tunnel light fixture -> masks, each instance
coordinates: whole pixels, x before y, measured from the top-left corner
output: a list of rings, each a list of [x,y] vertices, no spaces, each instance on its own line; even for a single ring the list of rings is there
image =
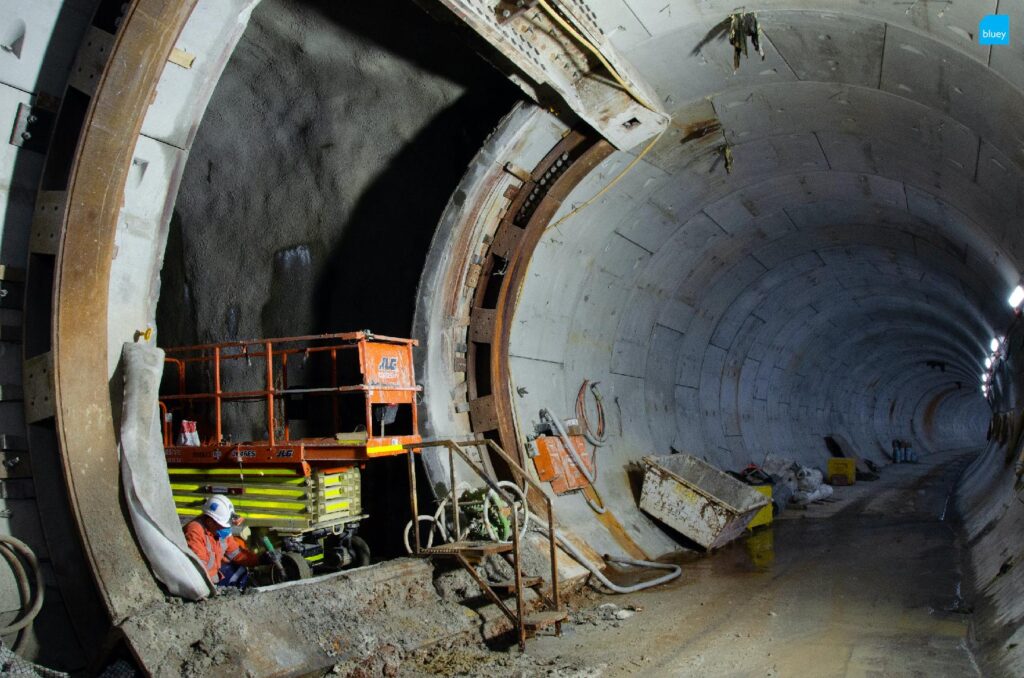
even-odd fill
[[[981,375],[981,381],[984,383],[990,382],[989,381],[991,377],[990,374],[986,372]]]
[[[993,361],[991,357],[986,357],[984,364],[986,369],[990,369],[992,367]]]
[[[1017,285],[1009,296],[1008,301],[1009,305],[1016,311],[1024,301],[1024,286],[1020,285]]]
[[[993,353],[997,352],[999,348],[1001,343],[998,338],[992,338],[990,344],[990,348]]]

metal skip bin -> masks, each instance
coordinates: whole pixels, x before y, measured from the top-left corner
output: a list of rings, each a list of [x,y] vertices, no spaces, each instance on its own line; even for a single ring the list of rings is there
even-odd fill
[[[689,455],[649,456],[642,459],[646,469],[641,493],[640,508],[707,549],[717,548],[740,536],[755,514],[771,501],[761,493],[701,460]]]

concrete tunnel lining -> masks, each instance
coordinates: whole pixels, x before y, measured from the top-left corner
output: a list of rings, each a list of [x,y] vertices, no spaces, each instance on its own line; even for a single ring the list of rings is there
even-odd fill
[[[747,62],[730,78],[726,46],[715,43],[686,54],[711,27],[709,20],[688,26],[655,25],[665,33],[645,41],[618,44],[666,102],[676,103],[675,128],[609,192],[545,235],[530,260],[528,278],[517,301],[508,356],[513,385],[529,392],[516,400],[521,432],[528,433],[540,406],[556,407],[568,417],[576,387],[584,377],[607,384],[632,428],[600,453],[615,477],[598,484],[649,549],[671,549],[636,509],[623,470],[627,463],[651,451],[697,450],[725,467],[743,466],[766,451],[745,447],[741,420],[756,432],[768,427],[770,444],[803,461],[821,463],[821,436],[842,431],[862,453],[877,454],[895,434],[921,442],[921,401],[945,379],[924,372],[925,352],[949,361],[972,398],[957,398],[966,426],[945,444],[980,439],[986,406],[976,388],[987,341],[1005,321],[1004,297],[1018,277],[1019,256],[1006,219],[1021,204],[1020,163],[995,149],[1020,145],[998,103],[1021,98],[1018,90],[974,60],[977,50],[906,24],[906,15],[882,21],[842,16],[831,6],[829,15],[786,11],[760,12],[761,19],[790,29],[768,33],[767,63]],[[782,283],[761,298],[746,290],[763,277],[781,277],[784,260],[831,247],[847,257],[821,263],[836,270],[832,287],[807,274],[798,303]],[[710,112],[720,123],[734,156],[732,172],[708,176],[722,160],[707,144],[681,145],[686,123]],[[633,158],[622,152],[612,155],[571,192],[552,222],[595,194]],[[556,501],[565,522],[578,526],[597,550],[621,548],[591,519],[581,501],[569,496]],[[890,328],[873,336],[880,343],[897,340],[900,325],[930,322],[937,328],[906,337],[907,350],[876,354],[865,366],[846,357],[871,346],[865,327]],[[996,103],[979,112],[948,97],[992,84]],[[908,75],[920,71],[922,58],[940,60],[951,82],[939,83]],[[767,317],[793,318],[790,328],[751,328],[759,300]],[[874,402],[843,404],[848,394],[875,390]],[[880,45],[878,53],[864,49],[866,33]],[[857,61],[865,55],[878,57],[870,69]],[[758,364],[757,380],[744,372]],[[867,256],[869,242],[881,256]]]
[[[700,41],[721,3],[693,10],[694,24],[658,26],[667,32],[642,41],[620,36],[620,46],[660,94],[707,111],[700,98],[708,95],[734,154],[734,173],[725,176],[712,145],[699,142],[680,152],[674,129],[617,187],[546,234],[533,254],[511,330],[509,365],[514,385],[527,386],[528,396],[515,400],[521,431],[529,429],[541,402],[567,416],[581,378],[598,378],[623,405],[624,430],[601,463],[618,472],[641,455],[673,447],[708,450],[709,460],[730,468],[760,456],[750,427],[768,427],[772,447],[789,448],[800,461],[819,462],[821,436],[838,431],[867,450],[883,446],[892,433],[923,440],[910,422],[923,422],[923,402],[951,379],[925,370],[922,355],[947,359],[966,391],[941,403],[952,410],[944,419],[968,422],[935,438],[953,446],[977,440],[988,411],[976,388],[988,338],[1003,327],[1005,291],[1016,283],[1024,246],[1007,214],[1021,214],[1021,139],[1000,110],[1020,110],[1021,64],[1001,56],[986,68],[980,49],[953,33],[929,32],[879,2],[852,19],[842,3],[821,3],[831,14],[775,10],[762,13],[762,22],[788,26],[778,41],[770,34],[768,67],[746,61],[732,80],[721,80],[731,56],[716,42],[707,47],[715,74],[684,66],[710,60],[704,52],[684,57],[680,46]],[[110,276],[106,378],[113,376],[119,344],[154,319],[158,276],[168,221],[187,152],[208,98],[234,44],[222,34],[205,33],[215,71],[198,72],[174,114],[160,98],[182,85],[159,88],[130,159]],[[444,305],[430,295],[460,287],[473,252],[482,250],[483,223],[502,210],[501,190],[518,182],[499,168],[507,161],[533,168],[566,129],[564,124],[528,105],[512,112],[482,151],[445,215],[426,266],[415,331],[442,345],[426,345],[419,375],[442,396],[425,402],[429,429],[439,435],[467,433],[472,423],[451,408],[450,394],[461,389],[447,359],[461,343],[436,314]],[[635,541],[653,555],[676,546],[636,509],[620,474],[603,476],[600,486]],[[133,612],[148,573],[140,559],[114,565],[99,558],[93,562],[99,581],[137,580],[142,588],[106,600],[116,621]],[[631,159],[630,153],[615,152],[573,189],[554,216],[554,221],[595,192]],[[953,80],[903,92],[897,82],[935,60],[950,65]],[[73,391],[57,374],[62,425],[71,423],[85,392]],[[572,497],[555,499],[561,520],[576,525],[591,523],[585,506]],[[949,91],[962,89],[960,102],[988,86],[1000,96],[982,108],[948,101]],[[597,524],[576,531],[599,550],[622,550]],[[876,68],[843,57],[863,50],[864,40],[876,40],[881,54]],[[833,101],[838,93],[856,113],[887,112],[862,124],[846,121]],[[825,114],[826,123],[774,108],[780,99]],[[200,2],[185,27],[211,28],[210,3]],[[813,35],[825,26],[841,47],[815,53]],[[904,346],[875,354],[869,362],[848,359],[883,341]],[[91,513],[117,507],[97,496],[81,497]],[[844,271],[826,283],[814,278],[818,268]],[[58,304],[75,303],[84,312],[96,308],[58,292]],[[90,522],[82,531],[105,541],[104,526]],[[847,304],[825,314],[817,307],[838,297]],[[221,16],[235,41],[245,26]],[[889,329],[879,336],[855,330],[874,323]],[[788,321],[768,323],[754,313],[763,309]],[[839,63],[829,73],[814,65],[827,57]],[[666,73],[666,53],[686,58]],[[54,331],[57,358],[66,335],[58,325]],[[64,438],[65,458],[75,459],[75,441]],[[898,402],[898,425],[888,415],[890,400]],[[250,11],[253,3],[236,3],[228,13]],[[928,131],[948,129],[952,137],[928,138]],[[820,266],[805,257],[836,254]],[[571,353],[558,346],[584,339]],[[465,249],[451,258],[453,240]],[[864,228],[874,218],[887,225]],[[938,327],[914,333],[925,322]],[[851,210],[864,216],[844,220]]]

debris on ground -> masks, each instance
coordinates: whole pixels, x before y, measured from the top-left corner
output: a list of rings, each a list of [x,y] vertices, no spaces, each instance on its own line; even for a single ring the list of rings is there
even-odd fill
[[[824,475],[820,469],[804,466],[788,459],[774,457],[766,460],[762,468],[776,480],[776,488],[781,484],[786,486],[791,491],[790,504],[798,507],[805,507],[812,503],[833,501],[833,486],[824,483]]]
[[[829,499],[833,494],[833,488],[824,482],[821,470],[808,467],[802,467],[796,472],[797,482],[797,491],[793,493],[791,501],[800,504],[806,504]]]
[[[540,658],[514,649],[504,652],[495,652],[482,646],[468,645],[448,646],[444,645],[417,652],[403,663],[396,676],[442,676],[446,677],[465,676],[494,675],[530,678],[537,676],[556,676],[562,678],[598,678],[608,666],[604,664],[591,665],[579,658],[558,656],[547,658]]]
[[[613,603],[604,603],[595,607],[581,608],[571,612],[568,621],[575,625],[585,625],[599,627],[620,627],[622,622],[631,618],[643,609],[641,606],[631,605],[620,606]]]

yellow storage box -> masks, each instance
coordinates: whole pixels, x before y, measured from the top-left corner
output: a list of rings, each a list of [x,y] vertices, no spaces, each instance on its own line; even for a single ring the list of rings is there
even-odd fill
[[[838,458],[834,457],[828,459],[826,480],[829,484],[836,485],[851,485],[855,483],[856,479],[856,463],[854,459],[848,458]]]
[[[758,526],[771,524],[773,520],[773,504],[769,500],[769,504],[760,509],[754,516],[746,527],[751,530]],[[759,485],[752,488],[765,496],[770,500],[772,499],[772,485]]]

